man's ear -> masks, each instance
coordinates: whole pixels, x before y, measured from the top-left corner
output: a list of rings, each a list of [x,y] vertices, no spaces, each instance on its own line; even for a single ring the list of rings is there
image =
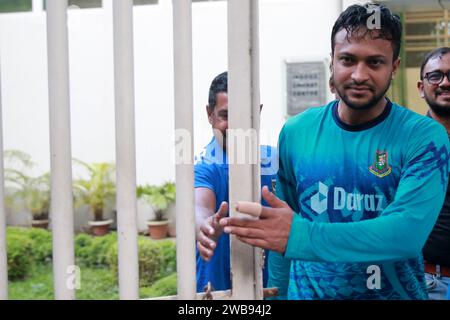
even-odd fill
[[[330,52],[330,60],[329,69],[332,74],[333,72],[333,54],[334,53]]]
[[[212,124],[212,118],[211,118],[213,110],[211,109],[209,105],[206,105],[206,110],[209,123]]]
[[[424,85],[423,80],[419,80],[417,83],[417,87],[420,95],[422,99],[423,97],[424,99]]]
[[[400,68],[401,59],[400,57],[396,59],[393,63],[392,79],[394,79],[395,76],[399,68]]]

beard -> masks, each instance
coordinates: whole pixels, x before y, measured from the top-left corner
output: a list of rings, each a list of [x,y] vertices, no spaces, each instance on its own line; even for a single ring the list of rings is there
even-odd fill
[[[213,129],[213,133],[216,139],[220,146],[222,146],[223,151],[226,151],[227,147],[227,131],[223,132],[217,129]]]
[[[346,84],[342,86],[337,86],[333,78],[333,84],[336,91],[339,96],[348,107],[354,110],[367,110],[372,108],[379,103],[380,100],[383,99],[391,84],[391,80],[387,83],[385,87],[377,93],[376,89],[375,87],[365,84],[363,85],[368,88],[371,93],[373,94],[371,98],[367,102],[363,103],[358,103],[351,101],[350,97],[346,93],[346,89],[349,89],[355,86],[362,85],[353,82],[349,84]]]
[[[425,93],[424,97],[429,107],[436,115],[441,117],[444,118],[450,118],[450,103],[446,105],[440,104],[438,103],[436,99],[432,99],[431,97],[426,94]],[[438,96],[441,92],[446,91],[450,91],[447,89],[437,89],[436,92],[436,96]]]

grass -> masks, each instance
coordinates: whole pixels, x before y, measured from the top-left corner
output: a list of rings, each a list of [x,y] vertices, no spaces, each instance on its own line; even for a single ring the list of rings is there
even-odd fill
[[[144,287],[140,289],[140,294],[141,298],[163,297],[164,296],[172,296],[177,294],[177,275],[174,273],[157,281],[150,287]]]
[[[9,282],[9,299],[14,300],[54,300],[53,285],[53,274],[51,263],[44,265],[35,265],[29,277],[23,280]],[[111,270],[104,268],[91,268],[83,267],[81,270],[81,288],[76,291],[76,300],[119,300],[119,290],[117,280],[112,274]],[[173,274],[158,281],[151,287],[144,287],[140,288],[140,294],[141,298],[147,298],[170,295],[175,295],[174,288],[176,288],[176,275]]]
[[[11,282],[9,284],[9,298],[12,300],[50,300],[54,299],[53,286],[53,273],[51,265],[35,265],[30,276],[24,280]],[[118,286],[109,269],[81,268],[81,286],[80,290],[76,290],[76,298],[79,300],[109,300],[118,299]]]

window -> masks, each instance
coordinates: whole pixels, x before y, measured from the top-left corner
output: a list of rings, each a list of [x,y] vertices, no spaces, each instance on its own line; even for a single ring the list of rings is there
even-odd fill
[[[0,0],[0,13],[19,12],[33,11],[32,10],[32,0]]]
[[[405,38],[406,60],[406,66],[411,68],[420,66],[427,52],[441,46],[449,46],[450,32],[449,33],[450,26],[448,10],[443,10],[439,11],[433,11],[409,12],[405,14]]]
[[[81,9],[90,8],[101,8],[102,6],[102,0],[69,0],[68,3],[69,9],[70,7],[74,8],[76,7]],[[44,11],[46,7],[46,0],[44,0]]]
[[[137,5],[143,5],[158,4],[158,0],[133,0],[133,5],[139,6]]]

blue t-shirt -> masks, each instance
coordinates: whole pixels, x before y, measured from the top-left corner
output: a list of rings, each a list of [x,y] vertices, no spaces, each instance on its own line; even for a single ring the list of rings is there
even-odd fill
[[[227,157],[222,148],[217,142],[214,137],[204,149],[199,156],[195,158],[195,188],[201,187],[210,189],[214,192],[216,199],[216,213],[223,201],[229,202],[228,171]],[[217,245],[213,256],[209,262],[205,262],[201,257],[197,249],[196,253],[197,267],[196,271],[197,283],[197,292],[202,292],[209,281],[216,291],[231,289],[230,272],[230,240],[228,234],[222,233],[218,240]],[[276,175],[278,168],[278,157],[275,148],[268,146],[261,146],[261,186],[267,186],[272,191],[276,181]],[[268,277],[267,272],[267,257],[263,271],[263,283],[266,287]],[[262,205],[267,205],[263,199]]]
[[[427,299],[421,250],[436,221],[446,193],[449,164],[449,143],[446,130],[436,122],[388,101],[384,112],[374,120],[359,126],[348,126],[339,119],[336,100],[325,106],[311,109],[289,120],[280,133],[278,148],[279,154],[279,167],[276,194],[286,201],[295,212],[285,255],[271,253],[269,257],[269,286],[279,287],[283,297],[291,299]]]

